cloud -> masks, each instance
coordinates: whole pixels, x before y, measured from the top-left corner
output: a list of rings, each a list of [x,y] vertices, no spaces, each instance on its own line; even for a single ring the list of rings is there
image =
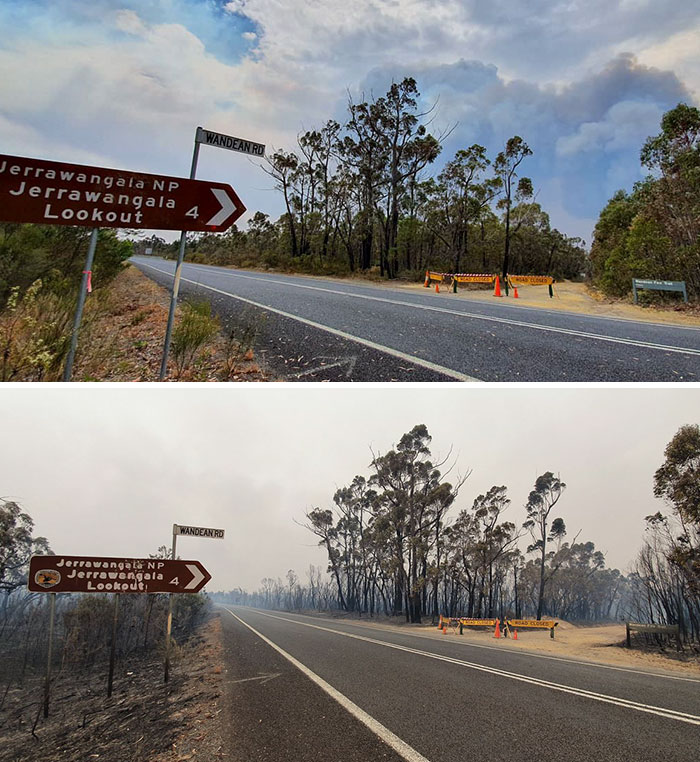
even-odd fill
[[[540,200],[557,206],[571,233],[581,234],[605,201],[612,181],[637,178],[639,141],[658,130],[658,117],[700,83],[699,59],[688,30],[700,28],[700,8],[689,2],[669,13],[664,5],[626,0],[534,0],[522,8],[508,0],[359,0],[347,6],[330,0],[91,0],[6,0],[0,7],[0,116],[0,135],[5,151],[79,160],[86,153],[109,165],[174,174],[186,173],[196,125],[290,149],[298,132],[344,115],[348,91],[381,94],[392,77],[415,76],[427,102],[439,101],[437,127],[460,123],[445,147],[444,155],[477,141],[496,151],[512,133],[522,134],[536,152],[527,169],[542,189]],[[251,209],[260,208],[276,216],[282,208],[267,179],[250,161],[202,152],[201,176],[233,182]],[[671,64],[692,78],[688,87],[668,68]],[[554,187],[562,189],[563,199],[546,196]]]
[[[646,137],[658,132],[662,113],[690,96],[675,74],[642,65],[630,54],[622,54],[597,71],[593,71],[561,88],[520,80],[506,80],[495,66],[476,61],[462,60],[452,64],[428,65],[409,71],[397,65],[372,70],[357,88],[358,92],[384,93],[391,81],[412,73],[418,80],[424,109],[437,103],[437,114],[432,128],[437,132],[458,125],[444,145],[443,160],[451,158],[455,151],[475,143],[485,145],[492,159],[514,133],[522,137],[535,152],[521,167],[522,174],[532,177],[539,201],[550,213],[553,224],[569,234],[589,240],[593,221],[608,198],[620,187],[628,187],[642,177],[638,154]]]

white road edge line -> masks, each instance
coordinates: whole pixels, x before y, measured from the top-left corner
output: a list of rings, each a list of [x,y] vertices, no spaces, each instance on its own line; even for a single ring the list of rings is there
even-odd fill
[[[700,726],[700,716],[646,704],[557,683],[516,673],[424,651],[354,634],[341,632],[329,628],[302,622],[284,617],[260,612],[256,612],[264,616],[296,624],[300,626],[308,627],[402,651],[492,674],[585,698],[602,702]]]
[[[525,657],[543,659],[601,669],[625,672],[650,677],[696,683],[700,683],[700,679],[677,675],[663,674],[604,664],[592,661],[585,661],[536,653],[524,650],[509,650],[507,653]],[[461,639],[459,640],[449,640],[450,643],[464,647],[496,651],[504,654],[504,648],[496,647]],[[416,632],[400,632],[401,635],[429,640],[433,640],[433,636]],[[363,629],[363,625],[344,620],[344,625]],[[377,628],[384,632],[392,632],[392,630]],[[301,613],[296,616],[305,616]],[[259,610],[258,613],[265,613]]]
[[[442,313],[464,318],[468,318],[561,334],[582,338],[620,344],[654,350],[700,356],[700,350],[695,349],[622,338],[571,329],[526,322],[509,318],[503,318],[427,305],[422,305],[399,300],[354,293],[333,289],[261,278],[233,273],[228,273],[236,277],[273,283],[293,287],[326,292],[347,297],[396,305],[425,311]],[[244,298],[183,277],[182,280],[198,285],[257,306],[264,306]],[[274,308],[264,307],[269,310],[331,332],[336,330],[294,315],[282,312]],[[425,363],[411,356],[387,348],[381,351],[387,351],[412,362]],[[341,336],[363,343],[367,341],[341,332],[336,332]],[[153,266],[141,263],[146,266],[165,274],[172,274]],[[455,371],[448,371],[453,376]],[[382,345],[374,345],[375,349]],[[439,371],[447,373],[447,369]],[[467,380],[475,380],[467,376]]]
[[[479,382],[481,380],[422,359],[353,335],[333,328],[269,306],[216,288],[181,276],[181,280],[237,300],[324,331],[344,339],[352,341],[410,363],[445,375],[458,381],[467,382]],[[167,275],[172,275],[167,271],[144,263],[140,264]]]
[[[224,607],[232,616],[280,654],[329,695],[354,717],[362,723],[382,741],[408,762],[430,762],[430,761],[363,710],[348,698],[276,644],[239,617],[232,611],[226,607]]]

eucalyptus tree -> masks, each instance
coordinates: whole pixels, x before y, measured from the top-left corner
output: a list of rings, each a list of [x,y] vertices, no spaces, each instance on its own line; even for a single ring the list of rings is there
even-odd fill
[[[377,518],[384,526],[390,542],[394,568],[394,614],[400,614],[404,610],[407,621],[420,623],[424,588],[428,581],[429,552],[441,548],[443,518],[455,499],[459,489],[468,475],[460,478],[454,486],[443,480],[439,467],[445,463],[433,464],[429,447],[431,438],[425,425],[420,424],[402,436],[396,448],[381,455],[375,455],[371,463],[374,472],[368,482],[375,491],[375,507]]]
[[[317,508],[306,514],[308,522],[304,526],[315,534],[319,539],[319,544],[325,548],[328,556],[328,570],[332,575],[336,585],[339,603],[342,609],[347,611],[348,607],[343,590],[343,583],[341,577],[341,562],[342,558],[338,539],[338,530],[335,524],[333,513],[329,508],[325,510]]]
[[[411,182],[416,182],[420,172],[437,158],[441,149],[439,142],[420,121],[430,112],[418,112],[417,102],[419,94],[414,78],[406,77],[399,83],[392,83],[386,95],[372,101],[359,103],[348,102],[349,118],[346,126],[347,134],[339,144],[340,155],[355,168],[362,189],[359,213],[362,229],[361,270],[370,267],[374,236],[374,222],[377,218],[381,223],[382,236],[380,246],[380,273],[394,278],[398,269],[397,243],[400,209]]]
[[[503,566],[499,562],[513,550],[519,537],[514,523],[506,521],[499,523],[501,516],[508,508],[510,504],[505,486],[493,486],[487,493],[476,498],[472,508],[479,532],[477,551],[481,557],[482,581],[480,596],[487,602],[486,611],[488,617],[494,617],[495,607],[494,571],[497,566]]]
[[[502,182],[499,177],[487,178],[482,177],[490,164],[483,146],[475,144],[464,150],[459,150],[438,176],[437,194],[439,198],[439,215],[436,221],[436,232],[448,247],[452,254],[452,268],[454,272],[459,273],[469,253],[469,225],[479,220],[484,209],[491,203],[498,193]]]
[[[536,551],[539,555],[539,578],[536,619],[540,620],[542,616],[545,584],[548,578],[545,574],[547,554],[547,544],[563,537],[566,532],[564,521],[560,518],[556,518],[550,523],[549,517],[557,504],[566,488],[566,484],[551,472],[547,472],[536,478],[534,489],[530,492],[526,505],[527,519],[522,527],[530,533],[533,543],[527,548],[528,552]]]
[[[693,620],[696,635],[700,637],[700,425],[688,424],[678,430],[665,449],[665,461],[656,471],[654,477],[654,494],[670,506],[676,519],[674,525],[659,514],[646,519],[666,528],[666,556],[669,563],[677,568],[683,578],[684,595],[689,618]]]
[[[8,595],[19,588],[26,584],[26,575],[30,557],[35,554],[51,554],[47,539],[33,536],[34,523],[31,517],[23,511],[18,503],[0,498],[0,589]]]
[[[518,177],[517,171],[520,165],[528,156],[532,155],[532,151],[520,136],[516,135],[507,141],[504,151],[499,153],[494,163],[495,172],[501,178],[503,196],[498,205],[505,210],[505,241],[502,274],[504,281],[508,273],[511,238],[511,209],[516,193],[522,200],[532,196],[532,181],[526,177]]]
[[[293,259],[299,256],[298,236],[295,213],[295,200],[299,194],[295,192],[295,186],[298,176],[300,163],[298,156],[292,152],[277,151],[270,157],[266,158],[267,165],[261,168],[275,180],[277,189],[283,193],[286,210],[286,221],[289,231]]]

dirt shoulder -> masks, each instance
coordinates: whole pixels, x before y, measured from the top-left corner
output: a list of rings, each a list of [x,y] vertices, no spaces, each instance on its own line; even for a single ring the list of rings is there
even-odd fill
[[[692,327],[700,327],[700,307],[680,303],[678,306],[665,308],[635,305],[624,300],[611,300],[583,283],[563,282],[554,284],[553,289],[554,297],[550,298],[546,286],[518,286],[518,299],[513,298],[513,290],[507,298],[502,288],[502,298],[493,297],[493,289],[483,290],[463,290],[454,295],[448,287],[440,287],[440,294],[449,299],[492,302],[496,301],[517,307],[563,311],[596,316]],[[420,290],[427,291],[423,284],[398,284],[399,289],[413,291]],[[432,292],[436,292],[433,283]]]
[[[461,637],[457,628],[448,627],[446,634],[431,624],[413,625],[388,619],[372,620],[343,617],[346,621],[373,629],[395,630],[400,629],[430,639],[447,639],[493,647],[587,661],[626,668],[678,673],[688,677],[700,679],[700,653],[687,650],[679,654],[672,643],[664,650],[646,647],[642,640],[634,639],[632,649],[625,648],[626,632],[624,623],[592,626],[578,626],[561,620],[555,629],[555,638],[551,639],[549,630],[519,629],[517,640],[506,638],[494,639],[492,629],[466,629]]]
[[[223,758],[219,710],[222,671],[220,619],[215,613],[181,649],[173,664],[170,682],[163,683],[163,661],[154,654],[118,663],[115,670],[114,689],[111,699],[106,697],[107,667],[78,675],[63,670],[53,684],[49,718],[45,720],[41,714],[43,679],[37,678],[20,691],[10,691],[0,714],[0,761],[5,762],[182,762],[186,760],[215,760]]]
[[[81,332],[73,379],[77,381],[158,381],[170,299],[169,292],[152,281],[131,265],[126,265],[124,269],[104,291],[95,293],[93,303],[88,302],[84,324]],[[221,330],[218,335],[201,349],[190,367],[178,374],[171,354],[167,381],[264,381],[272,380],[256,361],[251,348],[241,346]],[[176,310],[176,325],[181,316],[181,306]]]

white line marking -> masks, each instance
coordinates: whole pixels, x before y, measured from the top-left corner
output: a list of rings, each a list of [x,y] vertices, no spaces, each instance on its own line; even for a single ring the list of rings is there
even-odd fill
[[[302,622],[285,617],[259,612],[262,616],[280,620],[350,638],[461,666],[549,689],[651,714],[695,725],[700,725],[700,716],[646,704],[557,683],[516,673],[408,647],[349,633],[342,632],[329,628]]]
[[[371,341],[307,319],[231,293],[216,288],[199,282],[182,277],[181,280],[243,302],[279,315],[327,332],[344,339],[349,340],[367,347],[398,358],[404,361],[442,374],[459,381],[466,382],[476,382],[481,380],[459,372],[379,344]],[[167,275],[173,275],[169,272],[144,263],[140,264]]]
[[[352,298],[391,304],[421,310],[486,321],[583,338],[661,351],[700,356],[700,350],[610,336],[583,331],[527,322],[508,318],[503,318],[427,305],[422,305],[400,300],[360,294],[339,290],[275,280],[271,278],[262,278],[234,273],[225,273],[235,277],[324,292]],[[265,308],[330,331],[335,331],[325,326],[313,323],[302,318],[267,307]],[[227,295],[245,301],[249,300],[221,291]],[[151,265],[146,265],[166,274],[172,274],[167,271],[156,268]],[[203,287],[217,291],[217,289],[198,283]],[[259,305],[251,300],[251,304]],[[364,340],[355,338],[358,342]],[[413,356],[403,356],[408,359]],[[418,362],[416,357],[412,362]]]
[[[348,698],[295,658],[239,617],[231,610],[224,607],[232,616],[285,658],[342,706],[347,711],[357,719],[408,762],[429,762],[429,760],[368,714]]]
[[[663,674],[604,664],[593,661],[585,661],[536,653],[524,650],[512,650],[504,651],[503,647],[490,646],[472,641],[461,640],[449,640],[450,644],[471,648],[477,648],[522,656],[556,661],[590,667],[631,673],[649,677],[689,682],[700,683],[700,679],[677,675]],[[434,640],[433,636],[417,632],[403,631],[396,634],[430,640]],[[367,629],[362,625],[347,621],[343,621],[344,625],[363,629]],[[393,632],[379,626],[380,631],[387,632]],[[254,609],[260,613],[265,613]],[[297,614],[301,617],[305,615]]]

